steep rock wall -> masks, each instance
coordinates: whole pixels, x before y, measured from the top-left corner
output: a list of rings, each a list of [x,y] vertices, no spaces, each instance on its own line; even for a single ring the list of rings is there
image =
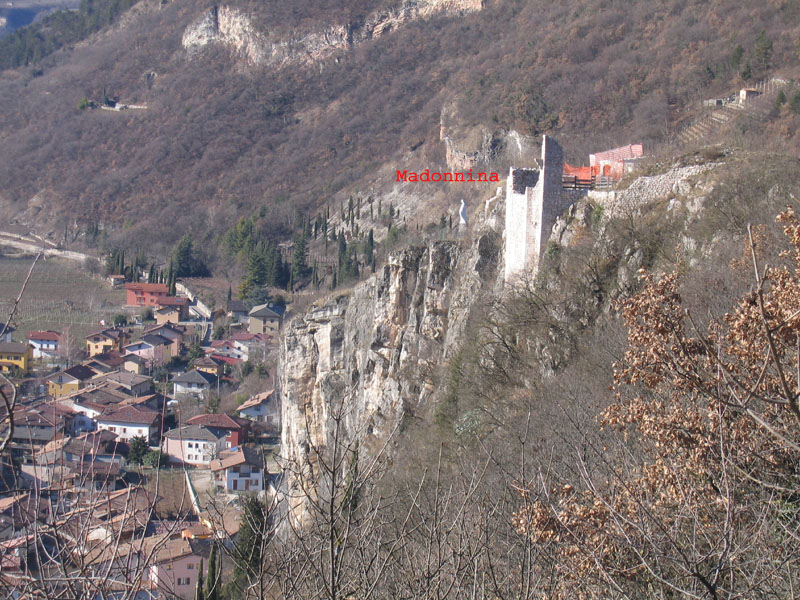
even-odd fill
[[[280,354],[279,387],[282,400],[282,454],[285,460],[304,465],[310,445],[324,446],[329,432],[331,411],[342,404],[346,410],[345,427],[349,439],[360,438],[368,449],[373,442],[381,443],[398,424],[404,412],[422,410],[435,393],[435,384],[449,358],[462,342],[469,314],[482,288],[496,285],[502,241],[499,233],[487,230],[468,246],[455,241],[437,242],[427,247],[411,247],[393,255],[383,269],[349,293],[331,297],[293,319],[286,328]]]

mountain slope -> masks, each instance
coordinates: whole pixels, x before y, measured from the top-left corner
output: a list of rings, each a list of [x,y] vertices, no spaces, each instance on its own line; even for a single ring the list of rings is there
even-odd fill
[[[489,133],[515,129],[524,134],[556,133],[573,162],[584,160],[586,152],[623,142],[660,140],[705,95],[724,93],[739,85],[746,66],[752,79],[796,66],[794,3],[745,6],[672,0],[656,8],[614,0],[599,6],[584,0],[561,3],[499,1],[487,3],[480,11],[440,10],[340,49],[308,55],[308,37],[343,27],[355,37],[374,16],[399,10],[392,2],[349,3],[344,11],[323,1],[295,10],[274,3],[231,3],[217,7],[246,16],[254,36],[266,43],[302,50],[303,60],[256,66],[230,43],[210,43],[188,51],[183,44],[187,32],[208,14],[210,5],[193,0],[165,3],[142,0],[112,27],[40,62],[41,76],[32,77],[31,69],[4,72],[0,78],[0,142],[7,160],[0,164],[0,201],[5,212],[16,217],[19,225],[55,235],[66,226],[77,232],[92,221],[110,229],[113,243],[147,246],[157,251],[189,229],[208,240],[242,215],[264,206],[274,235],[286,235],[296,210],[311,212],[358,192],[378,195],[392,190],[395,167],[448,170],[440,132],[442,109],[449,106],[469,150],[469,132],[481,126]],[[488,190],[439,186],[412,190],[410,218],[436,195],[435,214],[461,197],[478,198]],[[116,112],[76,109],[83,97],[99,101],[104,91],[122,102],[148,105],[146,110]],[[504,169],[510,160],[501,153],[486,168]]]

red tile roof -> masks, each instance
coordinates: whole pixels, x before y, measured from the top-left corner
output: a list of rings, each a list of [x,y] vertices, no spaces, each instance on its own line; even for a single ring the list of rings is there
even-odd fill
[[[29,340],[55,341],[59,341],[60,337],[60,333],[56,331],[49,330],[45,331],[32,331],[28,333],[27,338]]]
[[[189,299],[184,297],[176,297],[168,296],[157,299],[157,303],[163,307],[170,306],[189,306]]]
[[[214,354],[213,353],[208,355],[211,358],[226,364],[236,365],[242,362],[242,359],[222,355]]]
[[[141,424],[146,425],[152,425],[160,414],[148,409],[131,406],[125,406],[107,414],[97,418],[98,421]]]
[[[590,154],[590,164],[593,165],[598,162],[605,161],[614,162],[637,158],[643,156],[643,148],[642,144],[632,144],[630,145],[624,146],[593,154]]]

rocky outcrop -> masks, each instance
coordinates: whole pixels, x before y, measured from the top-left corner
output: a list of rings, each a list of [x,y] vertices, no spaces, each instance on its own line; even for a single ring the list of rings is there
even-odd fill
[[[495,284],[502,242],[499,233],[488,230],[466,247],[455,241],[436,242],[427,247],[410,247],[392,256],[379,272],[347,293],[328,298],[292,320],[285,330],[279,361],[279,387],[282,400],[282,455],[292,464],[306,464],[310,446],[324,446],[329,432],[331,412],[341,406],[345,408],[345,426],[348,439],[361,439],[366,449],[386,439],[405,414],[423,410],[430,401],[449,358],[461,343],[467,320],[481,289]]]
[[[182,40],[183,47],[192,54],[210,44],[216,43],[225,45],[248,64],[280,66],[291,64],[311,63],[323,60],[362,42],[378,37],[411,21],[440,13],[457,14],[481,10],[483,0],[407,0],[397,7],[379,11],[370,15],[362,22],[334,26],[289,39],[270,42],[268,32],[261,32],[254,27],[250,18],[240,10],[227,6],[214,6],[198,18],[185,30]]]
[[[514,130],[491,130],[484,126],[468,126],[460,123],[458,101],[456,100],[448,103],[442,110],[440,116],[440,140],[445,144],[446,160],[449,169],[453,171],[465,171],[479,167],[484,167],[497,160],[504,159],[517,164],[533,164],[538,146],[535,140]]]

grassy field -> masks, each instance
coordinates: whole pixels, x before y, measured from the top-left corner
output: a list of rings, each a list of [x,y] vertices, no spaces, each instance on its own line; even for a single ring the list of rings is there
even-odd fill
[[[51,258],[38,261],[12,324],[18,330],[13,339],[22,340],[28,330],[52,329],[62,331],[67,325],[75,336],[83,336],[100,327],[100,320],[110,322],[115,314],[121,312],[125,299],[124,290],[114,290],[100,277],[91,275],[70,261]],[[12,258],[0,256],[0,318],[4,323],[31,265],[31,258]]]

